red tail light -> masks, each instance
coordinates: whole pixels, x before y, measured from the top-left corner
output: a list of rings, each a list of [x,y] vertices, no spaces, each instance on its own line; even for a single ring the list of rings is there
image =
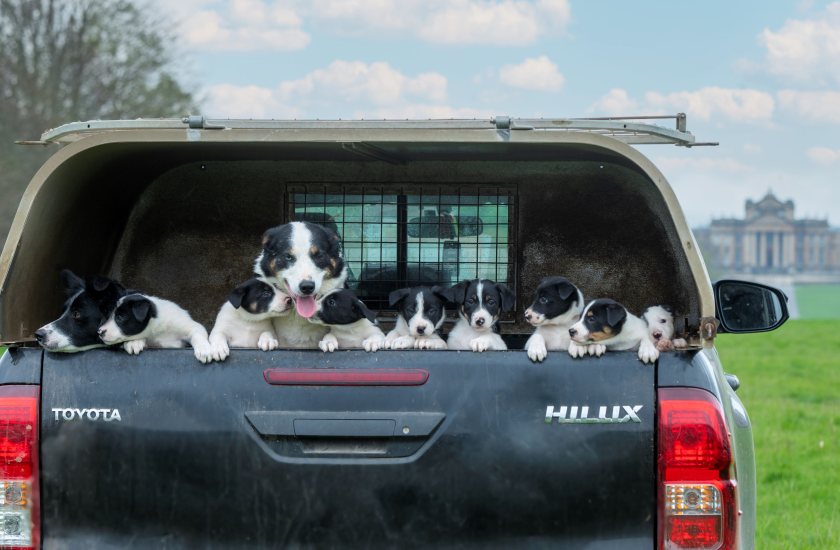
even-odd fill
[[[721,405],[713,395],[704,390],[692,388],[663,388],[658,391],[659,401],[658,447],[659,451],[659,547],[663,549],[676,549],[727,550],[734,547],[737,527],[736,484],[730,477],[732,458],[728,434]]]
[[[429,372],[423,369],[333,369],[319,368],[285,369],[272,368],[264,370],[264,379],[271,385],[304,385],[327,386],[413,386],[425,384],[429,377]]]
[[[0,386],[0,548],[38,548],[40,528],[38,473],[38,426],[39,388],[35,386]]]

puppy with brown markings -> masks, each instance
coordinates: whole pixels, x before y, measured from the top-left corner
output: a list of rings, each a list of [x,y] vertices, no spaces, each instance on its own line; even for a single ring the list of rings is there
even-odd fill
[[[582,357],[587,354],[600,356],[608,350],[628,350],[638,348],[638,358],[645,363],[652,363],[658,358],[659,354],[644,320],[632,314],[622,304],[610,299],[597,299],[586,305],[579,321],[568,330],[571,340],[568,352],[573,357]]]
[[[569,328],[578,320],[584,305],[583,293],[565,277],[552,276],[542,279],[536,291],[534,302],[524,313],[525,320],[537,329],[528,339],[525,346],[528,356],[533,362],[542,362],[547,356],[547,351],[568,350],[570,342]]]
[[[449,350],[471,350],[475,352],[483,352],[487,350],[507,350],[506,344],[497,332],[497,323],[502,312],[512,311],[515,304],[515,295],[506,285],[485,279],[474,279],[460,282],[442,293],[450,302],[456,304],[459,316],[458,321],[448,335],[447,346]]]
[[[671,309],[667,306],[658,305],[649,307],[645,310],[642,316],[648,327],[650,335],[659,351],[668,351],[678,348],[683,348],[687,347],[687,343],[685,339],[679,338],[673,338],[675,331],[673,314]]]

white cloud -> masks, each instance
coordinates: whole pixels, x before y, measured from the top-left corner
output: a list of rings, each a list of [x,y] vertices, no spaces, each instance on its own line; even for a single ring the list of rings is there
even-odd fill
[[[757,154],[761,153],[763,149],[761,145],[753,143],[746,143],[743,145],[743,149],[746,153],[753,154]]]
[[[666,174],[675,171],[698,173],[697,172],[719,174],[742,174],[752,172],[753,168],[735,159],[731,158],[693,157],[657,157],[657,164],[661,171]]]
[[[253,118],[461,118],[490,117],[489,113],[474,109],[452,107],[447,104],[447,79],[438,73],[423,73],[412,76],[405,74],[383,62],[370,63],[337,60],[298,79],[283,81],[272,88],[223,84],[208,87],[204,92],[208,99],[206,111],[211,117]]]
[[[595,102],[588,111],[613,116],[628,115],[630,111],[655,112],[686,112],[690,119],[712,120],[722,117],[737,122],[760,123],[771,122],[775,103],[772,95],[762,91],[747,89],[731,89],[716,87],[706,87],[695,91],[674,92],[665,94],[653,91],[645,93],[643,102],[635,100],[624,90],[619,88],[611,90]]]
[[[840,149],[832,149],[825,147],[814,147],[807,150],[806,153],[809,158],[816,163],[825,166],[829,166],[840,162]]]
[[[840,124],[840,92],[829,91],[817,92],[790,90],[782,90],[777,93],[779,104],[781,108],[812,121]]]
[[[263,0],[234,0],[230,2],[224,2],[205,0],[190,0],[185,4],[193,9],[189,12],[181,2],[162,2],[158,0],[160,8],[168,11],[178,20],[183,31],[180,35],[186,47],[202,51],[253,51],[260,50],[283,51],[301,50],[310,43],[310,36],[301,28],[303,20],[292,7],[283,3],[270,3]]]
[[[631,98],[626,90],[620,88],[616,88],[611,90],[599,99],[596,102],[588,111],[609,116],[627,116],[631,115],[638,110],[639,106],[637,101]]]
[[[550,92],[560,91],[564,86],[565,78],[559,71],[557,66],[545,55],[539,57],[526,59],[518,65],[506,65],[501,68],[499,75],[502,82],[509,86],[528,90]]]
[[[563,32],[570,19],[570,9],[568,0],[540,0],[536,2],[516,0],[313,0],[307,8],[313,17],[334,22],[341,25],[342,32],[365,33],[375,30],[410,33],[428,42],[447,44],[475,44],[520,45],[530,44],[543,34]]]
[[[765,64],[768,72],[785,79],[790,79],[799,83],[824,85],[840,83],[840,1],[829,4],[821,15],[814,19],[788,19],[777,32],[765,28],[760,37],[761,41],[766,48]]]

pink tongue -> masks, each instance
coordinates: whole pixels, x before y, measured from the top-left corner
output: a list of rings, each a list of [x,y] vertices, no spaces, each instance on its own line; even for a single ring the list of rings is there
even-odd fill
[[[316,310],[316,303],[314,297],[310,296],[300,296],[296,298],[295,302],[297,313],[301,316],[308,319],[312,317]]]

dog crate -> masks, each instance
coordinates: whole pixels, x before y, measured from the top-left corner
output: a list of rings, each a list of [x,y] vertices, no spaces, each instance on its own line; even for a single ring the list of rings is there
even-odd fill
[[[76,122],[44,134],[43,143],[60,148],[35,175],[24,196],[0,260],[0,341],[29,342],[35,329],[56,317],[63,301],[57,273],[64,267],[81,274],[106,274],[131,287],[178,302],[209,328],[230,289],[250,276],[264,230],[295,219],[327,225],[340,235],[349,272],[348,284],[387,322],[393,315],[386,298],[392,289],[415,284],[448,285],[477,276],[506,283],[516,294],[516,310],[504,318],[503,334],[514,337],[532,332],[522,316],[541,277],[566,275],[590,298],[613,297],[637,313],[649,305],[666,303],[675,309],[679,331],[695,331],[702,317],[714,317],[714,303],[707,273],[674,194],[658,169],[630,144],[658,142],[692,145],[680,116],[677,130],[626,121],[572,120],[511,120],[500,118],[490,121],[206,121],[202,119]]]

